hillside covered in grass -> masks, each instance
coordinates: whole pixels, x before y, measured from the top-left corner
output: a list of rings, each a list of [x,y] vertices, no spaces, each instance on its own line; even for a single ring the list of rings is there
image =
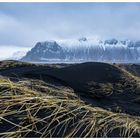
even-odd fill
[[[121,64],[89,63],[67,65],[61,64],[45,65],[33,64],[15,61],[2,61],[0,67],[0,137],[139,137],[140,135],[140,78],[138,73],[139,65],[135,66],[131,64]]]

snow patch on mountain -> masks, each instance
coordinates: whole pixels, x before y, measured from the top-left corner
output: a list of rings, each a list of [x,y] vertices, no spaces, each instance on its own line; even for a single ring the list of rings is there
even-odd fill
[[[85,37],[81,37],[83,38],[69,40],[53,41],[38,42],[26,55],[26,56],[22,58],[22,60],[29,61],[52,61],[56,60],[65,61],[102,61],[121,62],[139,62],[140,60],[140,41],[123,40],[111,39],[105,40],[101,40],[96,38],[94,39],[90,39]]]

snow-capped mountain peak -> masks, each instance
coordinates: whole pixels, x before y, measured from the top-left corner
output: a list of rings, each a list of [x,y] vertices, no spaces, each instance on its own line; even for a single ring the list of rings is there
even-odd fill
[[[23,60],[36,61],[47,60],[51,61],[52,60],[69,61],[107,61],[120,62],[124,62],[128,61],[128,62],[132,61],[139,62],[140,60],[140,41],[120,40],[118,40],[114,38],[112,39],[102,40],[95,38],[91,39],[84,37],[82,37],[78,39],[66,40],[56,41],[52,41],[38,42],[26,55],[26,56],[22,58]]]
[[[87,38],[86,37],[82,37],[78,39],[80,42],[87,41]]]

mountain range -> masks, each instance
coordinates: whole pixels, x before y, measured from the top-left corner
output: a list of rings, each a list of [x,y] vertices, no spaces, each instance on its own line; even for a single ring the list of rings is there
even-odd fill
[[[26,54],[21,60],[26,61],[34,61],[39,62],[43,61],[48,62],[83,62],[88,61],[115,62],[135,62],[135,63],[140,61],[140,41],[123,40],[113,39],[104,40],[90,39],[85,38],[87,37],[82,37],[82,38],[70,40],[53,41],[37,42],[35,46],[29,51]]]

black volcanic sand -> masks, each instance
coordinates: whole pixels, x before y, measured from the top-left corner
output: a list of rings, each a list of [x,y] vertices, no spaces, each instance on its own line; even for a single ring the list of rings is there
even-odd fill
[[[137,71],[130,65],[126,66],[125,64],[116,66],[116,65],[107,64],[105,63],[89,62],[87,63],[67,65],[59,68],[47,65],[47,66],[43,65],[37,66],[27,66],[23,67],[11,68],[3,70],[0,70],[0,74],[6,76],[11,77],[11,79],[16,80],[13,78],[27,78],[40,79],[48,83],[54,84],[58,86],[60,85],[67,86],[68,86],[74,89],[75,91],[80,97],[83,100],[87,103],[93,104],[94,106],[98,106],[107,109],[111,109],[112,111],[128,113],[128,114],[140,116],[140,100],[137,99],[140,97],[140,91],[138,87],[137,86],[136,80],[132,78],[123,71],[122,69],[128,70],[128,72],[135,73],[132,71],[136,71],[138,76],[139,74],[140,76],[140,72],[138,67]]]
[[[140,65],[138,64],[126,64],[124,65],[122,64],[117,65],[121,68],[122,68],[128,71],[133,74],[133,75],[138,76],[140,77]]]

